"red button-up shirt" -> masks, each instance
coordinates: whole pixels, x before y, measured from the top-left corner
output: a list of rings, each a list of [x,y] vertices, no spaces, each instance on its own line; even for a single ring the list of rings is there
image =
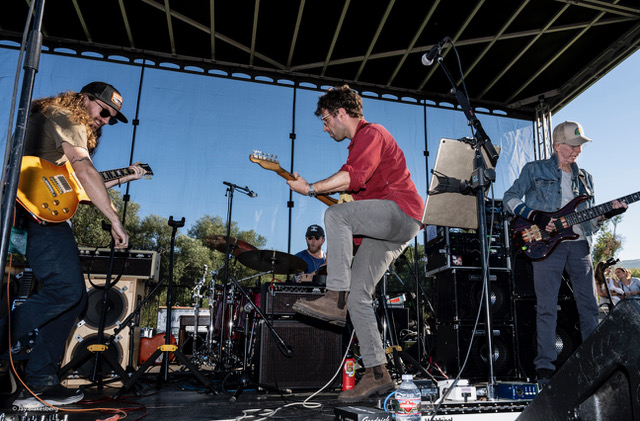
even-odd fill
[[[389,200],[395,201],[407,215],[421,222],[424,207],[424,203],[413,182],[403,153],[390,133],[381,125],[372,123],[366,124],[364,119],[359,122],[355,135],[348,146],[349,154],[346,163],[341,167],[341,171],[347,171],[350,176],[349,192],[353,195],[354,200],[376,199]]]

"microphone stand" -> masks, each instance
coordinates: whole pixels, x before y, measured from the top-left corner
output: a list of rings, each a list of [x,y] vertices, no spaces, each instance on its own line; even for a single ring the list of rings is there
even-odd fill
[[[481,268],[483,281],[485,318],[487,337],[487,347],[489,371],[489,377],[487,391],[487,399],[494,400],[495,379],[493,363],[493,353],[491,317],[489,296],[490,292],[488,265],[488,254],[485,194],[491,183],[495,181],[495,171],[487,167],[481,148],[484,149],[491,163],[495,168],[498,158],[498,154],[474,113],[467,97],[457,86],[451,74],[443,63],[443,59],[438,50],[437,60],[444,72],[452,87],[451,91],[457,99],[470,125],[475,129],[474,136],[476,143],[473,171],[466,190],[461,187],[465,182],[460,183],[460,193],[465,194],[476,194],[477,202],[478,236],[480,241],[481,255]]]
[[[231,220],[234,190],[237,190],[250,197],[257,197],[257,194],[248,188],[247,186],[241,187],[235,184],[223,180],[223,184],[227,186],[226,195],[228,197],[227,218],[226,247],[224,264],[222,305],[222,316],[221,314],[222,325],[220,331],[220,339],[218,351],[218,361],[223,367],[225,362],[223,359],[223,349],[225,349],[225,332],[228,330],[226,326],[226,303],[229,284],[229,264],[231,253],[230,243],[232,219]],[[231,341],[231,332],[227,332],[229,337],[229,341]],[[230,343],[228,345],[227,349],[231,349]]]

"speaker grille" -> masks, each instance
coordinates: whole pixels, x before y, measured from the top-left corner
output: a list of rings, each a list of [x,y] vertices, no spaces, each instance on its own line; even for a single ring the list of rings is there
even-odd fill
[[[125,295],[115,285],[107,291],[107,309],[105,319],[105,328],[112,327],[125,316],[125,312],[129,309]],[[102,314],[103,304],[104,289],[97,289],[91,288],[88,292],[87,310],[84,319],[87,325],[93,328],[98,328]]]
[[[273,326],[276,331],[293,352],[292,358],[286,357],[280,350],[272,333],[265,324],[261,325],[259,366],[258,373],[258,382],[265,384],[288,388],[319,388],[329,381],[340,365],[342,356],[341,330],[326,323],[305,323],[295,320],[273,320]],[[339,375],[337,382],[342,379]]]
[[[462,373],[462,377],[474,379],[486,377],[489,372],[489,358],[486,329],[484,325],[480,325],[473,336],[473,344],[471,340],[474,326],[458,325],[439,325],[437,335],[437,351],[438,359],[449,376],[456,376],[462,368],[467,351],[471,343],[470,358]],[[515,365],[515,350],[513,325],[492,325],[493,366],[495,376],[506,379],[514,378],[516,374]]]

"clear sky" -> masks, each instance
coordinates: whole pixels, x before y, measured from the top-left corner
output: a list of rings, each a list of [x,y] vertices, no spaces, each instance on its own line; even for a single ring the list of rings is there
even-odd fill
[[[179,219],[184,216],[187,228],[206,214],[227,218],[229,201],[223,180],[258,192],[258,198],[250,198],[238,192],[233,197],[232,218],[244,230],[253,229],[268,239],[267,248],[288,252],[289,191],[283,178],[249,161],[249,155],[254,149],[276,155],[282,167],[290,171],[292,147],[290,133],[295,130],[295,169],[312,182],[335,173],[347,158],[346,142],[336,143],[322,130],[322,124],[313,114],[319,92],[299,89],[296,94],[295,118],[292,114],[293,89],[233,80],[152,69],[145,70],[139,108],[137,102],[140,74],[140,67],[89,60],[42,55],[33,98],[52,95],[67,90],[78,90],[91,80],[105,80],[116,86],[124,95],[123,111],[131,121],[138,116],[140,123],[135,131],[131,124],[104,128],[102,143],[94,160],[97,168],[103,170],[127,166],[133,144],[133,161],[147,162],[155,172],[153,179],[134,182],[130,188],[131,199],[141,205],[140,216],[152,214]],[[632,177],[635,151],[630,123],[639,113],[629,105],[640,93],[632,78],[640,57],[637,53],[554,117],[554,125],[568,118],[580,121],[594,142],[585,147],[579,163],[594,175],[598,203],[639,190]],[[405,152],[409,168],[420,193],[426,197],[427,171],[433,167],[441,137],[455,139],[470,135],[463,113],[456,111],[427,108],[428,168],[424,158],[425,142],[423,107],[364,98],[364,118],[386,125]],[[502,148],[494,196],[499,199],[523,164],[532,158],[532,145],[522,140],[531,138],[531,122],[478,115],[493,143]],[[322,223],[325,204],[294,194],[294,206],[291,216],[291,253],[304,248],[304,233],[308,224]],[[17,53],[0,48],[0,103],[5,104],[0,116],[0,128],[5,136]],[[628,259],[640,258],[640,241],[632,230],[640,221],[640,210],[631,206],[618,230],[626,239],[620,257]]]

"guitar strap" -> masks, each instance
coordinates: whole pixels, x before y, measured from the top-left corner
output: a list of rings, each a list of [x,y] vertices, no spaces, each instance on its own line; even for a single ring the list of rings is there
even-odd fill
[[[586,176],[583,170],[584,169],[579,169],[579,178],[582,183],[583,186],[585,191],[588,196],[593,197],[593,193],[588,187],[586,183]]]

